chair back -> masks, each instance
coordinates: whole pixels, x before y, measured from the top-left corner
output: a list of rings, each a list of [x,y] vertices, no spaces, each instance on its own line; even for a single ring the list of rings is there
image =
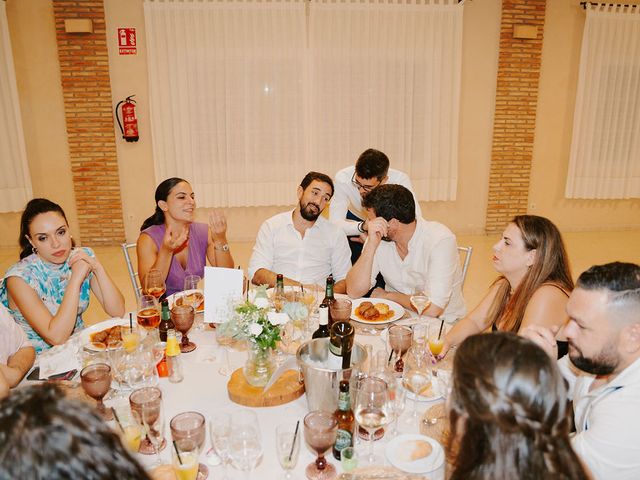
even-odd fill
[[[140,282],[139,276],[137,272],[134,268],[131,260],[130,251],[132,249],[135,253],[137,243],[123,243],[121,246],[127,267],[131,283],[136,297],[136,302],[140,297],[142,292],[142,288]]]
[[[465,247],[458,246],[458,251],[463,254],[462,261],[462,267],[461,290],[464,286],[464,285],[468,270],[473,250],[473,247],[469,246]]]

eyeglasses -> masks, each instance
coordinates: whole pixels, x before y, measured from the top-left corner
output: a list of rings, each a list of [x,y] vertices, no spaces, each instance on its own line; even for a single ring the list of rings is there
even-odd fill
[[[378,184],[374,185],[363,185],[356,180],[355,177],[355,171],[354,173],[351,180],[352,184],[359,190],[361,190],[366,193],[368,193],[381,184],[383,182],[378,182]]]

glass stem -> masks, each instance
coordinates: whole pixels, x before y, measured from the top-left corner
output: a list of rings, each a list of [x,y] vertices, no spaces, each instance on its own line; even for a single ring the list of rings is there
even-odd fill
[[[374,454],[374,436],[375,430],[370,432],[369,433],[369,463],[373,463],[375,459]]]

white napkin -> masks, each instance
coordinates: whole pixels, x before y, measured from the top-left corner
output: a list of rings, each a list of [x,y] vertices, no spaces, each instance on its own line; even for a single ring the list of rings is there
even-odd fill
[[[244,270],[206,266],[204,274],[205,279],[204,288],[205,302],[204,321],[207,323],[223,323],[227,318],[229,311],[230,300],[238,300],[242,298],[244,278]]]
[[[45,380],[54,375],[70,371],[71,370],[80,368],[80,363],[77,356],[77,347],[73,341],[63,345],[55,346],[39,355],[38,362],[40,369],[39,379]]]

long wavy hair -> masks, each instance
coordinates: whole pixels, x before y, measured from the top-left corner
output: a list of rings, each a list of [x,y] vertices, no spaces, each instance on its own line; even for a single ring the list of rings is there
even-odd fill
[[[190,183],[183,179],[176,177],[172,177],[161,182],[157,187],[155,191],[155,204],[156,204],[154,213],[144,221],[140,229],[142,231],[151,226],[164,224],[165,220],[165,215],[158,205],[159,201],[166,201],[172,189],[181,182]]]
[[[513,293],[511,293],[511,286],[504,276],[500,276],[493,284],[499,284],[497,293],[489,312],[490,325],[494,324],[502,331],[518,332],[522,322],[526,308],[532,296],[538,288],[544,284],[554,284],[569,293],[573,290],[574,284],[571,276],[568,258],[560,232],[552,222],[544,217],[532,215],[520,215],[513,218],[512,222],[519,230],[522,236],[525,247],[528,251],[535,249],[536,253],[535,261]]]
[[[446,448],[453,465],[451,480],[510,480],[515,479],[580,480],[589,478],[569,442],[570,417],[564,380],[551,358],[534,343],[513,333],[496,332],[470,336],[460,346],[454,359],[449,415],[451,429]]]
[[[30,226],[34,218],[39,214],[51,212],[55,212],[60,214],[68,225],[66,216],[61,206],[45,198],[36,198],[29,201],[26,205],[21,217],[19,238],[20,254],[19,258],[21,260],[34,253],[34,249],[29,240],[30,236],[29,231]],[[72,245],[75,246],[73,239],[72,240]]]

